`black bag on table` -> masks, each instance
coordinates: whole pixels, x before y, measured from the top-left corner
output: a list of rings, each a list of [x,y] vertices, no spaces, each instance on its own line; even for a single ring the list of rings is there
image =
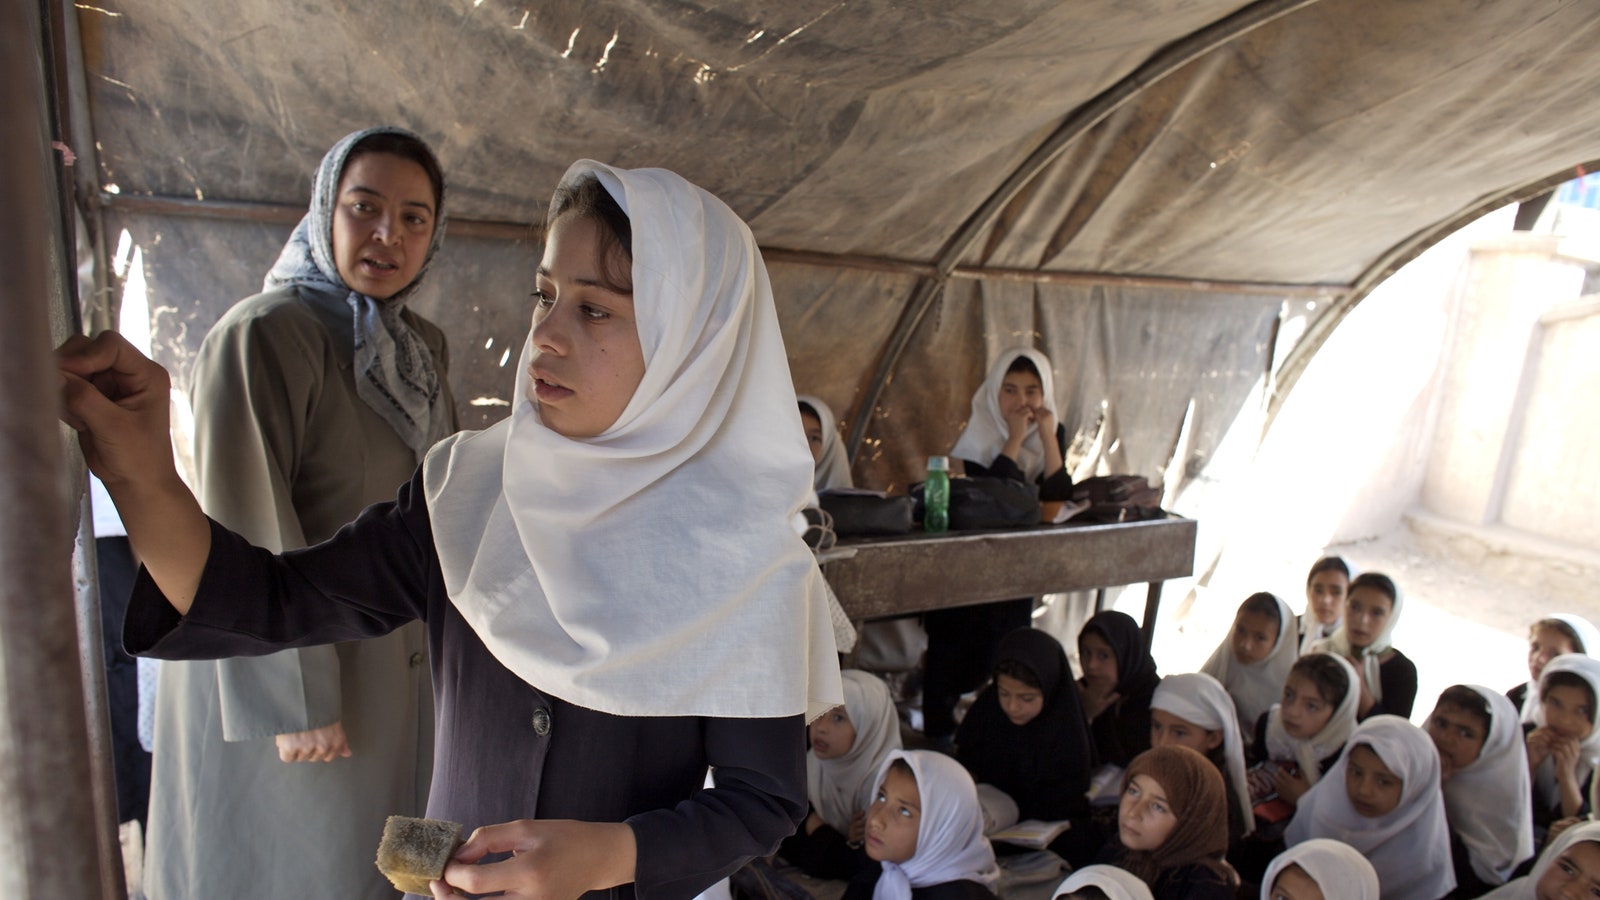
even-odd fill
[[[955,478],[950,480],[949,529],[956,530],[1008,528],[1040,524],[1041,510],[1038,486],[1007,478],[989,477]],[[924,508],[923,485],[919,483],[912,486],[910,495],[915,505],[915,516],[920,522]]]
[[[1145,477],[1131,474],[1116,474],[1087,478],[1075,484],[1070,495],[1074,502],[1090,501],[1090,507],[1075,516],[1074,521],[1085,523],[1107,523],[1153,519],[1165,516],[1165,512],[1160,508],[1161,490],[1150,486]]]
[[[913,527],[913,503],[909,496],[884,496],[867,492],[825,490],[818,493],[820,508],[831,516],[834,533],[841,536],[891,535],[909,533]]]

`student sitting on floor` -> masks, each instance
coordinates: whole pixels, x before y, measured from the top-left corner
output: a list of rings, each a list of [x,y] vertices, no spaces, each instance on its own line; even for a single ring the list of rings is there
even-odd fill
[[[1340,557],[1330,556],[1319,559],[1311,568],[1307,576],[1305,612],[1300,615],[1298,628],[1301,653],[1309,652],[1315,642],[1331,636],[1342,624],[1351,575],[1348,564]]]
[[[1485,900],[1554,900],[1558,898],[1593,896],[1600,881],[1600,822],[1588,821],[1573,825],[1556,837],[1544,851],[1529,875],[1515,879],[1485,895]]]
[[[1476,685],[1455,685],[1443,691],[1424,727],[1438,749],[1457,889],[1451,897],[1476,897],[1505,882],[1517,865],[1534,856],[1528,764],[1518,714],[1510,700],[1492,689]]]
[[[1067,898],[1071,900],[1153,900],[1149,887],[1135,875],[1120,867],[1103,864],[1094,864],[1075,870],[1057,887],[1052,900]]]
[[[1362,720],[1379,714],[1393,714],[1407,719],[1412,713],[1417,690],[1417,672],[1414,663],[1392,645],[1392,635],[1403,610],[1403,600],[1393,581],[1381,573],[1367,572],[1357,576],[1351,583],[1344,622],[1331,638],[1314,644],[1313,649],[1336,653],[1349,659],[1360,676],[1360,696],[1357,717]]]
[[[865,869],[845,889],[843,900],[995,900],[993,889],[1000,875],[991,846],[983,834],[983,817],[973,780],[957,761],[939,752],[894,750],[880,770],[877,790],[867,816],[866,855],[882,865]]]
[[[1254,820],[1246,773],[1245,754],[1231,697],[1216,679],[1204,672],[1166,676],[1155,690],[1151,706],[1152,746],[1186,746],[1201,753],[1216,766],[1223,778],[1228,800],[1228,833],[1230,846],[1254,830]]]
[[[1305,841],[1286,850],[1275,858],[1268,867],[1260,887],[1260,900],[1380,900],[1380,887],[1377,874],[1368,860],[1352,847],[1340,841],[1322,838]]]
[[[1225,687],[1236,708],[1241,731],[1251,735],[1256,720],[1278,701],[1289,670],[1300,653],[1295,634],[1296,620],[1286,603],[1272,593],[1260,592],[1249,596],[1240,606],[1229,634],[1202,667],[1201,671],[1213,677]]]
[[[1155,661],[1148,651],[1139,625],[1125,613],[1108,610],[1096,614],[1086,622],[1078,637],[1079,651],[1083,677],[1079,682],[1081,699],[1099,762],[1125,767],[1135,757],[1150,747],[1150,701],[1160,680]]]
[[[1227,798],[1221,775],[1208,759],[1187,747],[1169,746],[1147,750],[1132,761],[1124,774],[1123,791],[1118,810],[1118,840],[1102,851],[1101,860],[1126,869],[1144,880],[1157,900],[1228,900],[1233,897],[1240,878],[1223,857],[1227,848],[1226,821]]]
[[[1556,656],[1572,653],[1592,655],[1600,651],[1600,631],[1584,618],[1569,614],[1555,614],[1535,622],[1530,628],[1528,660],[1530,680],[1506,692],[1508,697],[1519,711],[1523,722],[1530,722],[1538,706],[1538,683],[1545,666]]]
[[[1531,722],[1524,724],[1527,756],[1532,780],[1532,810],[1535,844],[1541,843],[1548,828],[1558,819],[1589,815],[1590,782],[1600,753],[1600,728],[1597,724],[1596,701],[1600,694],[1600,660],[1581,654],[1568,654],[1556,657],[1545,666],[1539,686],[1539,704]]]

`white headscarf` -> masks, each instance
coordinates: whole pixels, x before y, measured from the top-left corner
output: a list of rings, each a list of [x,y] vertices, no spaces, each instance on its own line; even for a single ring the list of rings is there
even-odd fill
[[[1584,821],[1567,828],[1547,846],[1528,875],[1512,880],[1482,896],[1484,900],[1537,900],[1536,890],[1539,882],[1558,858],[1575,844],[1586,841],[1600,843],[1600,822]]]
[[[1480,685],[1465,685],[1484,699],[1489,708],[1490,726],[1479,757],[1444,781],[1444,795],[1449,825],[1468,850],[1474,872],[1486,885],[1502,884],[1517,865],[1534,855],[1529,776],[1525,743],[1517,711],[1509,699],[1499,692]]]
[[[1583,678],[1593,692],[1596,700],[1600,702],[1600,661],[1587,655],[1574,653],[1557,656],[1547,664],[1541,676],[1541,683],[1557,672],[1569,672]],[[1576,780],[1581,785],[1600,762],[1600,712],[1592,711],[1594,719],[1587,735],[1580,739],[1575,771]],[[1540,798],[1550,798],[1558,795],[1553,756],[1547,756],[1533,772],[1534,785]],[[1537,728],[1548,725],[1541,702],[1534,715],[1533,723]]]
[[[394,295],[381,300],[351,290],[338,271],[332,244],[332,227],[340,179],[352,150],[358,142],[373,135],[390,134],[422,140],[404,129],[384,125],[355,132],[340,140],[324,157],[315,173],[310,206],[264,280],[264,291],[287,284],[342,297],[352,310],[355,336],[354,365],[358,395],[410,445],[418,459],[452,428],[452,411],[442,403],[440,384],[432,355],[417,332],[401,316],[406,298],[416,290],[443,240],[446,225],[442,186],[432,235],[423,263],[413,280]]]
[[[1313,786],[1322,778],[1320,766],[1322,760],[1341,751],[1357,727],[1357,711],[1359,703],[1359,689],[1356,670],[1344,657],[1329,653],[1325,654],[1340,664],[1350,682],[1345,696],[1337,706],[1327,723],[1310,739],[1302,740],[1291,737],[1283,726],[1281,706],[1276,703],[1269,711],[1266,736],[1268,758],[1275,760],[1294,759],[1300,771]]]
[[[852,488],[853,482],[849,462],[837,426],[837,421],[831,408],[817,397],[810,395],[798,395],[797,401],[815,411],[821,425],[823,449],[814,467],[814,489],[820,491],[832,488]]]
[[[1246,836],[1255,829],[1244,758],[1244,749],[1233,701],[1221,683],[1210,675],[1202,673],[1167,675],[1156,688],[1150,705],[1152,709],[1161,709],[1207,731],[1221,730],[1228,779]]]
[[[1367,686],[1376,700],[1381,701],[1382,695],[1379,657],[1392,647],[1392,634],[1401,617],[1404,604],[1403,595],[1397,585],[1391,613],[1383,628],[1368,647],[1359,654]],[[1332,636],[1312,644],[1313,651],[1327,652],[1346,657],[1357,656],[1350,643],[1347,630],[1348,612]]]
[[[1099,888],[1109,900],[1154,900],[1148,885],[1132,873],[1115,865],[1095,864],[1073,871],[1057,888],[1051,900],[1056,900],[1087,887]]]
[[[1317,884],[1326,900],[1380,900],[1380,886],[1378,876],[1372,865],[1359,851],[1340,841],[1323,838],[1315,838],[1297,844],[1276,856],[1268,867],[1261,883],[1260,900],[1271,900],[1273,887],[1279,874],[1291,865],[1299,866]]]
[[[891,693],[883,680],[875,675],[856,670],[842,672],[845,709],[855,731],[855,740],[849,750],[834,759],[818,760],[812,752],[807,754],[808,793],[811,804],[824,821],[840,833],[848,833],[851,818],[869,806],[876,783],[875,779],[885,755],[901,748],[899,721]]]
[[[1578,637],[1582,646],[1576,651],[1592,657],[1600,656],[1600,630],[1585,618],[1571,614],[1559,613],[1544,617],[1561,621],[1571,627]],[[1521,721],[1527,723],[1532,722],[1535,713],[1539,706],[1539,686],[1537,680],[1531,678],[1526,684],[1526,691],[1521,712]]]
[[[1448,829],[1440,783],[1440,764],[1437,751],[1427,734],[1400,716],[1376,715],[1358,726],[1337,763],[1323,779],[1302,797],[1284,836],[1289,846],[1320,837],[1343,841],[1365,855],[1377,872],[1385,900],[1436,900],[1453,890],[1455,882]],[[1370,819],[1355,811],[1345,783],[1351,750],[1365,744],[1403,783],[1401,798],[1393,811]]]
[[[1299,655],[1299,647],[1296,638],[1297,620],[1289,606],[1277,595],[1269,595],[1275,600],[1279,616],[1279,629],[1276,642],[1265,659],[1249,665],[1240,663],[1232,648],[1233,627],[1208,659],[1200,670],[1221,682],[1233,700],[1242,733],[1251,734],[1260,715],[1270,709],[1281,697],[1285,678]]]
[[[577,705],[620,716],[815,717],[843,702],[825,585],[813,555],[788,523],[809,495],[813,464],[802,433],[767,273],[749,228],[721,201],[665,169],[623,170],[582,159],[567,170],[564,186],[595,177],[631,219],[636,320],[647,370],[617,422],[595,438],[569,439],[544,426],[530,397],[531,334],[524,346],[512,416],[487,430],[454,436],[435,447],[423,466],[434,540],[451,600],[494,656],[527,683]]]
[[[983,832],[983,817],[972,776],[955,759],[939,752],[922,750],[893,750],[882,765],[874,785],[882,785],[892,762],[903,758],[913,771],[920,797],[921,809],[916,852],[904,863],[882,862],[882,873],[874,889],[873,900],[910,900],[912,889],[963,880],[977,882],[992,890],[1000,877],[993,850]]]
[[[1035,349],[1018,347],[1009,349],[1000,354],[983,382],[973,395],[967,426],[948,455],[989,466],[1005,446],[1009,432],[1006,421],[1000,410],[999,396],[1007,370],[1018,357],[1027,357],[1038,370],[1042,387],[1044,408],[1055,414],[1056,406],[1051,363],[1045,355]],[[1030,481],[1036,480],[1043,474],[1044,452],[1036,424],[1030,424],[1015,462]]]

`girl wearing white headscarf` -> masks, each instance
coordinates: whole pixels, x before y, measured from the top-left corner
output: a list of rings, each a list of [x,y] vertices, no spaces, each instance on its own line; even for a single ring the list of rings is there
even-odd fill
[[[1040,501],[1067,501],[1070,497],[1072,480],[1064,465],[1065,429],[1058,422],[1054,381],[1050,359],[1033,348],[1017,347],[1000,352],[983,383],[974,391],[966,426],[950,452],[955,470],[973,478],[1004,478],[1040,486]],[[923,619],[928,639],[923,697],[925,734],[938,745],[947,742],[955,730],[954,710],[962,694],[980,687],[986,677],[1000,639],[1013,630],[1031,625],[1032,597],[927,612]]]
[[[1447,817],[1451,832],[1455,874],[1461,892],[1472,897],[1504,882],[1516,866],[1534,855],[1528,765],[1519,718],[1509,699],[1494,690],[1478,685],[1455,685],[1443,691],[1424,728],[1440,752]]]
[[[1531,723],[1538,708],[1538,683],[1544,668],[1550,660],[1562,654],[1573,653],[1595,656],[1600,653],[1600,630],[1583,617],[1572,614],[1558,613],[1539,620],[1530,626],[1528,663],[1530,678],[1527,682],[1508,691],[1507,696],[1519,710],[1523,723]]]
[[[1353,847],[1338,840],[1315,838],[1296,844],[1277,856],[1270,864],[1261,883],[1260,900],[1292,900],[1291,895],[1278,891],[1278,879],[1289,867],[1296,867],[1315,883],[1325,900],[1380,900],[1380,888],[1378,876],[1371,863]]]
[[[1286,679],[1283,699],[1258,721],[1256,742],[1251,748],[1252,762],[1268,761],[1293,764],[1305,789],[1316,785],[1333,766],[1356,727],[1356,671],[1345,658],[1330,653],[1314,653],[1298,659]],[[1283,796],[1283,784],[1279,778],[1278,793]]]
[[[1242,733],[1252,735],[1256,720],[1281,698],[1284,681],[1299,652],[1296,637],[1297,620],[1286,602],[1271,593],[1262,592],[1251,595],[1240,605],[1230,632],[1200,669],[1223,684],[1233,701]]]
[[[1590,782],[1600,757],[1600,717],[1596,709],[1600,694],[1600,660],[1583,654],[1563,654],[1546,664],[1540,682],[1540,703],[1524,739],[1532,775],[1533,815],[1536,840],[1557,819],[1589,813]]]
[[[1413,710],[1418,684],[1415,664],[1392,645],[1392,636],[1403,610],[1403,598],[1391,579],[1381,573],[1365,572],[1353,579],[1348,592],[1347,611],[1341,627],[1330,638],[1313,644],[1313,649],[1342,655],[1352,662],[1361,676],[1361,686],[1357,717],[1362,719],[1388,713],[1408,719]]]
[[[1074,870],[1057,888],[1051,900],[1060,900],[1077,896],[1079,891],[1089,888],[1097,889],[1109,900],[1153,900],[1150,888],[1134,874],[1114,865],[1094,864]]]
[[[1299,801],[1298,809],[1287,830],[1286,841],[1291,846],[1313,838],[1329,838],[1347,843],[1365,856],[1377,872],[1384,900],[1438,900],[1455,887],[1447,822],[1441,789],[1439,756],[1430,738],[1420,729],[1398,716],[1383,715],[1371,718],[1356,728],[1338,764]],[[1399,778],[1398,799],[1391,809],[1369,816],[1359,811],[1357,798],[1365,779]],[[1352,777],[1352,768],[1363,769],[1360,760],[1351,760],[1365,747],[1390,773],[1358,772]]]
[[[1305,654],[1318,641],[1332,636],[1342,623],[1351,574],[1350,568],[1343,558],[1329,555],[1318,560],[1309,571],[1305,588],[1307,601],[1305,610],[1299,618],[1300,652]]]
[[[889,686],[876,675],[856,670],[842,672],[845,703],[811,723],[812,749],[806,756],[808,796],[812,810],[795,834],[783,842],[779,852],[784,859],[816,878],[849,879],[867,861],[859,849],[865,811],[870,804],[881,764],[890,752],[901,748],[899,720]]]
[[[1582,892],[1590,890],[1594,881],[1600,881],[1600,868],[1584,867],[1572,852],[1577,845],[1585,843],[1600,844],[1600,822],[1585,821],[1567,828],[1547,846],[1528,875],[1512,880],[1483,896],[1484,900],[1538,900],[1544,898],[1569,896],[1564,891],[1569,888]]]
[[[820,440],[812,442],[810,432],[810,424],[806,423],[808,431],[807,438],[813,449],[814,463],[814,490],[821,491],[834,488],[852,488],[853,484],[849,463],[837,426],[837,421],[831,408],[819,398],[811,395],[798,395],[797,400],[803,417],[808,414],[816,419]]]
[[[1245,753],[1232,700],[1228,693],[1214,677],[1202,672],[1166,676],[1157,687],[1152,700],[1152,746],[1180,743],[1202,753],[1215,764],[1223,776],[1229,799],[1228,820],[1230,845],[1254,831],[1254,819],[1246,774]],[[1171,729],[1153,714],[1158,709],[1201,731],[1189,740],[1167,733]],[[1217,744],[1207,746],[1207,735],[1216,734]]]
[[[999,872],[992,849],[983,832],[983,816],[973,779],[955,759],[933,750],[895,750],[885,760],[876,781],[877,789],[869,815],[869,854],[880,860],[880,867],[867,869],[849,884],[842,900],[975,900],[993,900]],[[898,766],[902,772],[909,770],[916,795],[916,836],[912,855],[902,858],[888,858],[899,854],[873,848],[885,845],[873,841],[886,833],[891,818],[904,817],[904,810],[895,809],[886,787],[891,771]]]
[[[801,734],[806,720],[844,702],[823,583],[813,556],[788,523],[810,492],[811,473],[767,275],[749,228],[715,197],[664,170],[624,170],[582,160],[568,171],[552,205],[534,327],[525,346],[513,414],[489,429],[440,443],[394,502],[376,505],[324,544],[278,557],[255,548],[203,518],[172,469],[164,413],[115,402],[129,386],[161,382],[163,372],[114,335],[70,340],[59,350],[64,410],[119,507],[150,574],[136,589],[124,637],[131,648],[164,656],[220,655],[365,636],[420,618],[428,625],[438,717],[435,775],[427,815],[479,827],[445,870],[446,883],[472,893],[527,890],[529,878],[556,895],[603,889],[691,897],[755,856],[771,853],[806,810]],[[535,845],[550,852],[476,866],[485,856]],[[708,766],[716,787],[701,789]]]

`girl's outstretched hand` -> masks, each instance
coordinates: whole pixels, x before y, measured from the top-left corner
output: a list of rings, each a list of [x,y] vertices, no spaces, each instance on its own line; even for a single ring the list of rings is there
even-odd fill
[[[568,820],[523,820],[476,829],[445,869],[444,878],[431,884],[436,900],[463,896],[458,891],[476,894],[502,892],[500,896],[530,900],[573,900],[588,891],[613,887],[634,881],[637,855],[633,829],[624,823],[597,823]],[[488,854],[512,852],[511,858],[481,866],[476,863]]]
[[[139,352],[119,333],[107,331],[91,339],[80,335],[71,336],[55,350],[62,389],[62,419],[78,433],[79,443],[89,467],[109,487],[169,472],[176,476],[169,433],[170,377],[165,369]]]

